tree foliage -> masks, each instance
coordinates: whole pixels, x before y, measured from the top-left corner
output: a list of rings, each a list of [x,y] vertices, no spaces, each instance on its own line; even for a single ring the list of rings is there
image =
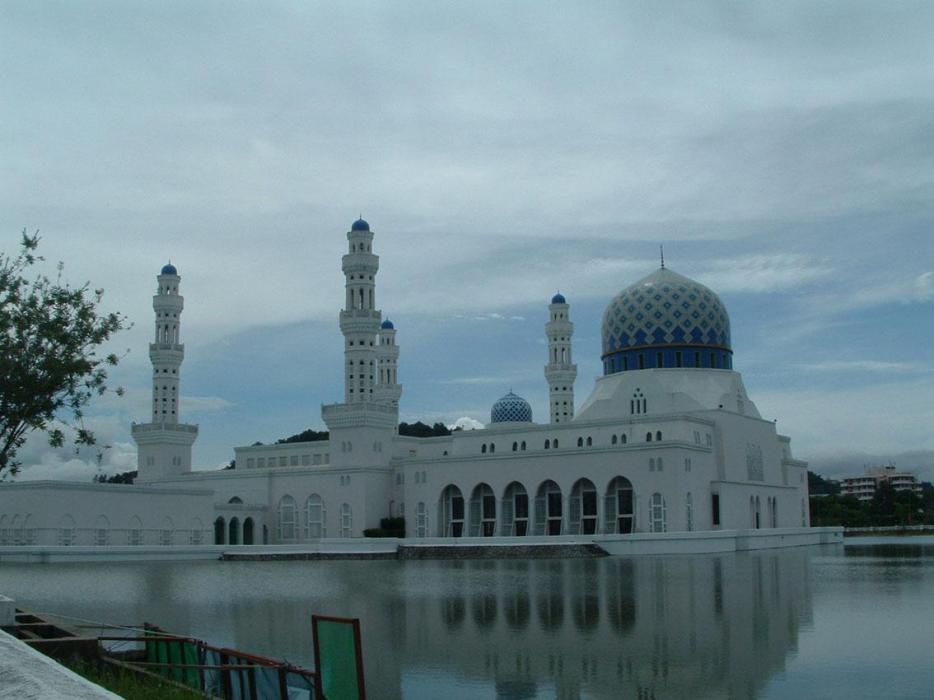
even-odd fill
[[[63,264],[59,263],[55,280],[41,274],[29,279],[30,268],[44,259],[36,254],[40,239],[38,234],[30,235],[23,231],[19,254],[14,257],[0,253],[0,475],[17,473],[21,465],[15,458],[31,431],[46,431],[51,446],[60,448],[67,440],[59,421],[72,428],[75,447],[96,445],[94,433],[84,425],[84,411],[91,399],[107,392],[108,369],[119,363],[118,355],[99,355],[100,347],[118,331],[129,326],[120,313],[101,313],[99,309],[104,290],[90,288],[89,283],[74,288],[62,279]]]
[[[131,470],[133,471],[124,472],[111,475],[101,474],[94,475],[93,482],[98,483],[132,484],[133,484],[138,475],[138,470]]]
[[[451,435],[451,430],[446,427],[443,423],[437,422],[430,426],[420,421],[412,424],[403,422],[399,424],[398,433],[401,436],[422,437],[420,438],[443,436]]]
[[[281,439],[277,440],[276,444],[281,444],[301,442],[323,441],[329,439],[329,431],[316,431],[312,429],[308,429],[300,433]]]

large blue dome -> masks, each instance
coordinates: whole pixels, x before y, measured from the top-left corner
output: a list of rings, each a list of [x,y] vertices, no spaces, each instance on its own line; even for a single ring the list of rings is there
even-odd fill
[[[381,327],[383,329],[394,329],[394,325],[392,321],[388,319],[387,319],[382,322]]]
[[[660,269],[624,289],[610,302],[603,316],[602,338],[604,374],[640,369],[684,367],[732,369],[732,357],[729,316],[720,298],[708,287],[666,268]]]
[[[162,267],[160,275],[177,275],[177,270],[175,266],[169,263]]]
[[[351,230],[354,231],[369,231],[370,229],[369,225],[367,221],[361,218],[353,222]]]
[[[491,410],[491,423],[521,422],[532,423],[532,410],[530,405],[526,400],[510,391],[494,403]]]

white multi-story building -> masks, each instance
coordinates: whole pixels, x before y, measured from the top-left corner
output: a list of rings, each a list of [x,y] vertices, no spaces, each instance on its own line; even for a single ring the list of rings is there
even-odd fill
[[[24,542],[24,522],[29,521],[32,541],[59,542],[66,526],[68,543],[137,542],[299,543],[329,537],[359,537],[386,517],[405,517],[408,537],[577,535],[808,526],[806,463],[792,457],[789,438],[776,433],[774,422],[763,420],[733,366],[729,316],[719,297],[705,286],[663,266],[627,287],[610,300],[603,318],[603,375],[577,410],[573,399],[577,368],[572,359],[573,326],[567,299],[559,293],[552,297],[544,330],[549,344],[545,376],[550,391],[547,423],[534,423],[531,405],[511,392],[494,402],[487,427],[429,439],[399,436],[399,348],[393,324],[377,308],[375,288],[380,259],[373,253],[374,232],[359,218],[347,233],[348,251],[342,258],[346,301],[338,319],[344,338],[344,402],[322,406],[322,417],[330,433],[327,441],[234,447],[236,469],[199,472],[191,468],[191,450],[198,428],[180,422],[180,368],[185,348],[180,343],[180,276],[171,263],[162,269],[154,302],[156,333],[149,350],[153,365],[152,423],[133,425],[133,436],[139,446],[138,486],[123,488],[119,511],[113,509],[114,491],[89,485],[69,492],[68,504],[43,508],[41,497],[17,501],[16,490],[55,491],[56,483],[0,485],[0,543]],[[103,537],[105,519],[116,535]],[[176,508],[169,493],[180,493]]]
[[[895,491],[909,491],[920,495],[923,487],[913,472],[898,470],[894,465],[868,467],[863,476],[849,477],[842,480],[841,488],[843,495],[854,496],[860,500],[867,501],[872,500],[878,487],[884,483],[891,485]]]

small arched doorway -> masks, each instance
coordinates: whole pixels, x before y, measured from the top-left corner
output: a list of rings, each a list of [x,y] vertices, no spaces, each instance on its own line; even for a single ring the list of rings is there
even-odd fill
[[[569,505],[570,513],[570,533],[590,535],[597,533],[597,492],[595,486],[589,479],[584,478],[578,480],[573,486]]]
[[[236,516],[230,519],[228,529],[229,534],[228,537],[228,544],[232,545],[236,545],[240,544],[240,525],[239,520]]]
[[[224,517],[218,517],[214,523],[214,544],[226,544],[226,525]]]
[[[452,484],[446,487],[442,493],[441,502],[441,535],[448,537],[462,537],[464,533],[464,501],[462,493],[458,487]]]
[[[254,544],[254,522],[251,517],[247,517],[243,523],[243,545],[250,545]]]
[[[618,476],[610,483],[605,500],[605,511],[606,533],[629,534],[634,531],[634,501],[632,484],[626,477]]]

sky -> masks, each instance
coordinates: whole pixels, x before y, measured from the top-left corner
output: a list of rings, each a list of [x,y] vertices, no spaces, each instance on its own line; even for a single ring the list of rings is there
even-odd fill
[[[549,297],[559,289],[571,302],[579,406],[600,376],[600,316],[615,293],[657,268],[660,243],[669,267],[712,287],[731,314],[734,362],[762,415],[791,437],[794,454],[826,477],[860,473],[865,465],[891,462],[934,480],[934,4],[926,2],[398,2],[5,2],[0,6],[0,252],[15,254],[21,230],[39,231],[48,271],[60,260],[70,281],[105,288],[104,309],[122,311],[134,324],[111,344],[125,359],[110,377],[127,395],[102,397],[88,414],[103,451],[52,450],[37,436],[20,452],[26,478],[79,479],[136,468],[129,423],[148,421],[155,274],[170,259],[182,276],[182,419],[201,425],[193,456],[196,469],[215,469],[233,459],[233,446],[274,441],[310,427],[321,429],[320,405],[342,401],[341,258],[350,224],[360,213],[370,222],[380,263],[376,303],[399,331],[402,421],[488,423],[491,403],[511,389],[530,400],[537,421],[547,421],[545,322]]]

